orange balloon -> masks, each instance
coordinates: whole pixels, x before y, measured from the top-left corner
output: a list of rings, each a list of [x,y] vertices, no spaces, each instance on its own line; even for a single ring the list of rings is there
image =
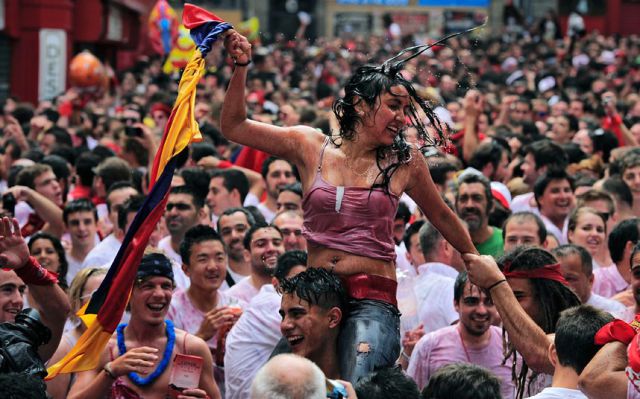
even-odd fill
[[[103,83],[106,77],[106,70],[100,60],[87,50],[86,50],[76,55],[71,61],[69,69],[69,78],[71,86],[85,88],[99,86],[103,85]]]

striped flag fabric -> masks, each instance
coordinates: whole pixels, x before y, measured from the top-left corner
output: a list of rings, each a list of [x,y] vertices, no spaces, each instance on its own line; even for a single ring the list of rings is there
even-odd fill
[[[164,132],[160,146],[155,156],[150,178],[150,192],[127,232],[122,244],[104,280],[89,302],[80,310],[79,315],[88,327],[77,343],[65,357],[49,368],[47,379],[51,379],[60,373],[69,373],[89,370],[96,368],[104,349],[120,321],[125,310],[135,279],[138,267],[149,239],[164,211],[173,175],[181,157],[188,157],[188,143],[202,140],[194,113],[197,83],[203,75],[205,64],[204,59],[215,41],[232,26],[211,13],[190,4],[185,4],[183,15],[183,23],[189,29],[197,49],[185,69],[180,81],[178,95]]]

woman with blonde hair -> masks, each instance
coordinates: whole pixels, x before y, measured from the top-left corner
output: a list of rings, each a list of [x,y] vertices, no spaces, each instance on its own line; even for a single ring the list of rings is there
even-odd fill
[[[70,320],[75,326],[64,334],[56,351],[47,364],[54,364],[64,357],[75,345],[77,341],[87,328],[76,314],[90,299],[92,294],[100,285],[106,274],[109,269],[103,268],[84,268],[75,277],[71,283],[68,293],[71,304],[71,309]],[[66,398],[69,391],[74,382],[75,374],[60,374],[56,378],[46,382],[47,386],[47,393],[54,399],[62,399]]]

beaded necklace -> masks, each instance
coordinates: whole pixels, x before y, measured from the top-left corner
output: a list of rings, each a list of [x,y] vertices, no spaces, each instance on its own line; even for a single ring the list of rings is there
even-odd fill
[[[167,319],[165,321],[166,327],[167,343],[161,360],[157,367],[151,374],[144,378],[134,372],[129,372],[128,375],[129,379],[135,384],[139,386],[145,386],[150,384],[156,380],[166,369],[168,365],[174,348],[175,340],[175,333],[173,321]],[[126,323],[118,324],[117,331],[117,343],[119,351],[119,357],[125,354],[127,350],[125,345],[124,330],[127,325]]]

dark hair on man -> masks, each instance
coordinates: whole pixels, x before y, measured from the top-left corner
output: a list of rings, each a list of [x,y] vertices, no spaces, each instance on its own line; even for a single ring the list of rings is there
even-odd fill
[[[538,230],[537,234],[540,242],[542,244],[544,243],[547,237],[547,230],[545,225],[541,218],[536,214],[532,212],[528,211],[522,211],[511,214],[505,221],[502,227],[502,236],[504,241],[506,237],[507,224],[512,221],[518,222],[527,221],[525,220],[533,221],[536,223]]]
[[[36,164],[23,168],[17,175],[16,180],[16,184],[26,186],[32,189],[35,189],[35,181],[38,177],[44,173],[51,171],[53,173],[52,168],[48,165],[36,163]]]
[[[124,181],[131,180],[131,168],[127,162],[117,157],[109,157],[102,161],[94,170],[96,176],[101,178],[105,187],[105,191],[109,191],[112,184],[119,181]]]
[[[71,136],[66,129],[62,128],[58,126],[53,126],[44,133],[45,135],[49,134],[55,136],[55,143],[59,145],[62,144],[71,147],[73,146],[73,144]]]
[[[302,186],[300,182],[296,182],[288,184],[287,184],[282,187],[279,189],[279,193],[286,192],[291,192],[302,198],[303,197],[303,193]]]
[[[420,247],[423,254],[425,260],[432,259],[432,255],[433,255],[438,243],[444,238],[436,227],[428,221],[425,221],[418,231],[419,237]]]
[[[111,204],[109,198],[111,193],[115,191],[120,190],[124,188],[131,188],[136,189],[132,182],[129,180],[125,180],[127,181],[119,181],[112,184],[110,188],[107,192],[105,202],[106,200],[107,209],[109,213],[111,210]]]
[[[490,182],[484,175],[473,173],[467,173],[457,180],[458,181],[455,199],[457,204],[459,198],[460,188],[463,184],[471,184],[478,183],[482,185],[484,189],[484,192],[487,203],[487,207],[486,211],[487,215],[493,206],[493,198],[491,190]]]
[[[604,163],[609,163],[611,151],[614,149],[619,147],[619,143],[617,137],[610,131],[599,128],[598,129],[589,131],[589,137],[591,138],[593,146],[593,152],[595,153],[602,152],[602,159]]]
[[[567,180],[573,192],[574,189],[574,182],[572,177],[563,169],[557,169],[551,168],[545,173],[539,177],[534,184],[533,191],[535,200],[539,205],[539,198],[543,196],[546,189],[550,183],[556,180]]]
[[[454,285],[454,301],[455,303],[459,303],[464,294],[464,289],[466,284],[468,280],[468,273],[465,271],[461,272],[460,272],[456,278]]]
[[[241,203],[244,203],[246,197],[249,191],[250,184],[248,179],[244,173],[238,170],[234,169],[225,169],[223,170],[215,170],[211,175],[210,179],[219,177],[223,179],[223,185],[228,192],[232,192],[234,189],[238,191],[240,198]]]
[[[186,185],[179,186],[175,186],[170,189],[170,194],[181,194],[190,195],[193,199],[193,204],[198,210],[204,206],[205,200],[200,194],[200,193],[190,186]]]
[[[311,305],[315,305],[325,309],[330,309],[334,307],[344,310],[346,305],[346,291],[339,277],[331,271],[322,268],[310,267],[290,279],[285,278],[279,281],[282,294],[294,294]]]
[[[567,257],[571,255],[577,255],[580,259],[582,272],[588,277],[592,275],[593,271],[592,258],[588,251],[581,246],[574,244],[565,244],[551,250],[552,254],[558,258],[563,258]]]
[[[265,160],[262,165],[261,172],[262,177],[266,180],[266,178],[268,174],[270,165],[274,162],[279,160],[284,161],[290,164],[293,170],[293,165],[288,161],[285,159],[279,157],[273,156],[271,156]]]
[[[280,235],[282,239],[283,237],[281,230],[276,226],[271,224],[257,222],[252,225],[246,233],[243,242],[244,248],[250,251],[251,242],[255,232],[261,229],[270,228],[276,230]]]
[[[83,198],[68,202],[65,206],[63,210],[63,220],[66,226],[68,223],[68,219],[71,214],[79,212],[92,212],[94,217],[94,221],[98,221],[97,209],[93,203],[90,200]]]
[[[405,231],[403,237],[403,241],[408,252],[409,248],[410,250],[411,244],[411,237],[416,234],[419,234],[420,229],[424,225],[425,221],[426,220],[419,219],[421,220],[417,220],[409,225]]]
[[[196,165],[201,159],[205,157],[210,156],[218,157],[219,155],[214,145],[208,142],[201,142],[197,143],[193,143],[190,147],[191,153],[191,158]]]
[[[447,398],[464,399],[502,399],[500,381],[492,372],[485,368],[477,365],[465,363],[454,363],[445,366],[437,370],[431,377],[428,383],[423,390],[421,396],[422,399],[443,399]]]
[[[254,217],[255,223],[267,223],[266,219],[262,213],[257,207],[252,205],[248,205],[243,208]]]
[[[193,167],[195,168],[185,168],[180,171],[180,176],[183,177],[186,186],[190,187],[196,194],[198,197],[203,199],[203,207],[204,205],[204,201],[208,194],[208,188],[210,180],[209,173],[202,169]]]
[[[407,376],[401,369],[394,367],[378,369],[377,370],[365,376],[358,381],[354,387],[357,397],[369,399],[420,399],[420,392],[417,385],[414,380]]]
[[[547,334],[553,333],[561,312],[566,309],[581,304],[580,300],[574,292],[567,286],[557,281],[543,278],[528,279],[533,289],[531,295],[538,305],[540,319],[533,321]],[[498,263],[503,270],[508,263],[510,271],[532,271],[548,265],[556,264],[557,260],[551,253],[543,249],[535,247],[518,247],[499,259]],[[516,375],[516,350],[510,343],[510,347],[505,358],[514,357],[513,368],[513,379],[516,383],[517,391],[515,398],[522,398],[525,390],[528,365],[523,360],[520,373]],[[533,377],[528,381],[530,386]]]
[[[298,266],[302,266],[307,267],[307,254],[305,251],[297,250],[291,250],[293,251],[288,251],[279,256],[274,273],[274,276],[279,282],[286,278],[287,275],[293,267]]]
[[[224,243],[218,233],[210,226],[200,224],[193,227],[186,231],[183,241],[180,244],[179,251],[183,264],[190,265],[190,257],[193,246],[206,241],[219,241],[224,249],[225,247]]]
[[[67,179],[70,177],[71,173],[66,159],[58,155],[51,154],[46,156],[42,159],[40,163],[45,164],[50,166],[58,179]]]
[[[10,147],[11,150],[7,154],[14,160],[21,158],[22,154],[22,150],[20,146],[17,141],[13,138],[12,138],[5,140],[5,149],[4,153],[7,153],[6,149]]]
[[[137,213],[143,205],[146,196],[140,195],[135,195],[126,200],[122,205],[118,211],[117,220],[118,228],[121,230],[126,232],[127,218],[130,213]]]
[[[76,174],[80,180],[80,184],[86,187],[91,187],[95,174],[93,170],[99,163],[99,157],[94,154],[89,152],[85,152],[80,155],[76,160],[75,165]]]
[[[438,159],[437,161],[433,161],[428,163],[429,170],[434,183],[443,186],[446,182],[448,173],[453,172],[457,170],[455,166],[450,162],[445,159]]]
[[[257,223],[253,215],[253,214],[246,209],[241,207],[232,207],[234,208],[229,208],[222,212],[218,219],[216,228],[220,233],[220,221],[223,216],[228,216],[238,212],[243,213],[245,216],[250,227]]]
[[[610,194],[620,202],[627,204],[631,209],[633,206],[633,195],[629,187],[619,175],[615,175],[605,180],[602,185],[602,189]]]
[[[627,242],[637,243],[640,237],[640,218],[633,218],[622,221],[615,225],[609,235],[608,242],[608,247],[612,261],[615,263],[619,263],[623,259],[625,246],[626,246]]]
[[[32,248],[35,242],[42,239],[47,240],[51,243],[59,259],[59,267],[57,271],[55,271],[58,275],[58,285],[62,288],[66,290],[68,287],[66,279],[66,276],[68,272],[68,262],[66,256],[65,250],[60,240],[56,237],[49,233],[41,231],[38,231],[29,238],[28,245],[29,252],[32,253]]]
[[[502,159],[502,155],[505,150],[502,146],[494,142],[490,142],[479,145],[473,153],[469,162],[469,166],[481,171],[488,164],[493,165],[494,169],[498,167]]]
[[[395,215],[394,220],[401,219],[403,220],[404,224],[408,223],[411,217],[411,213],[407,205],[403,202],[399,202],[397,210]]]
[[[540,140],[532,143],[524,148],[524,154],[532,154],[536,165],[535,167],[536,171],[545,166],[563,169],[567,166],[567,155],[563,149],[558,145],[548,140]]]
[[[606,324],[614,320],[613,315],[588,305],[582,305],[565,310],[561,313],[556,326],[554,342],[556,351],[560,365],[572,368],[577,374],[581,374],[583,370],[599,350],[603,346],[594,344],[594,338],[597,332]]]
[[[122,147],[122,152],[125,154],[130,154],[138,165],[145,166],[149,164],[149,152],[145,146],[139,141],[133,137],[127,137],[124,139],[124,143]]]

